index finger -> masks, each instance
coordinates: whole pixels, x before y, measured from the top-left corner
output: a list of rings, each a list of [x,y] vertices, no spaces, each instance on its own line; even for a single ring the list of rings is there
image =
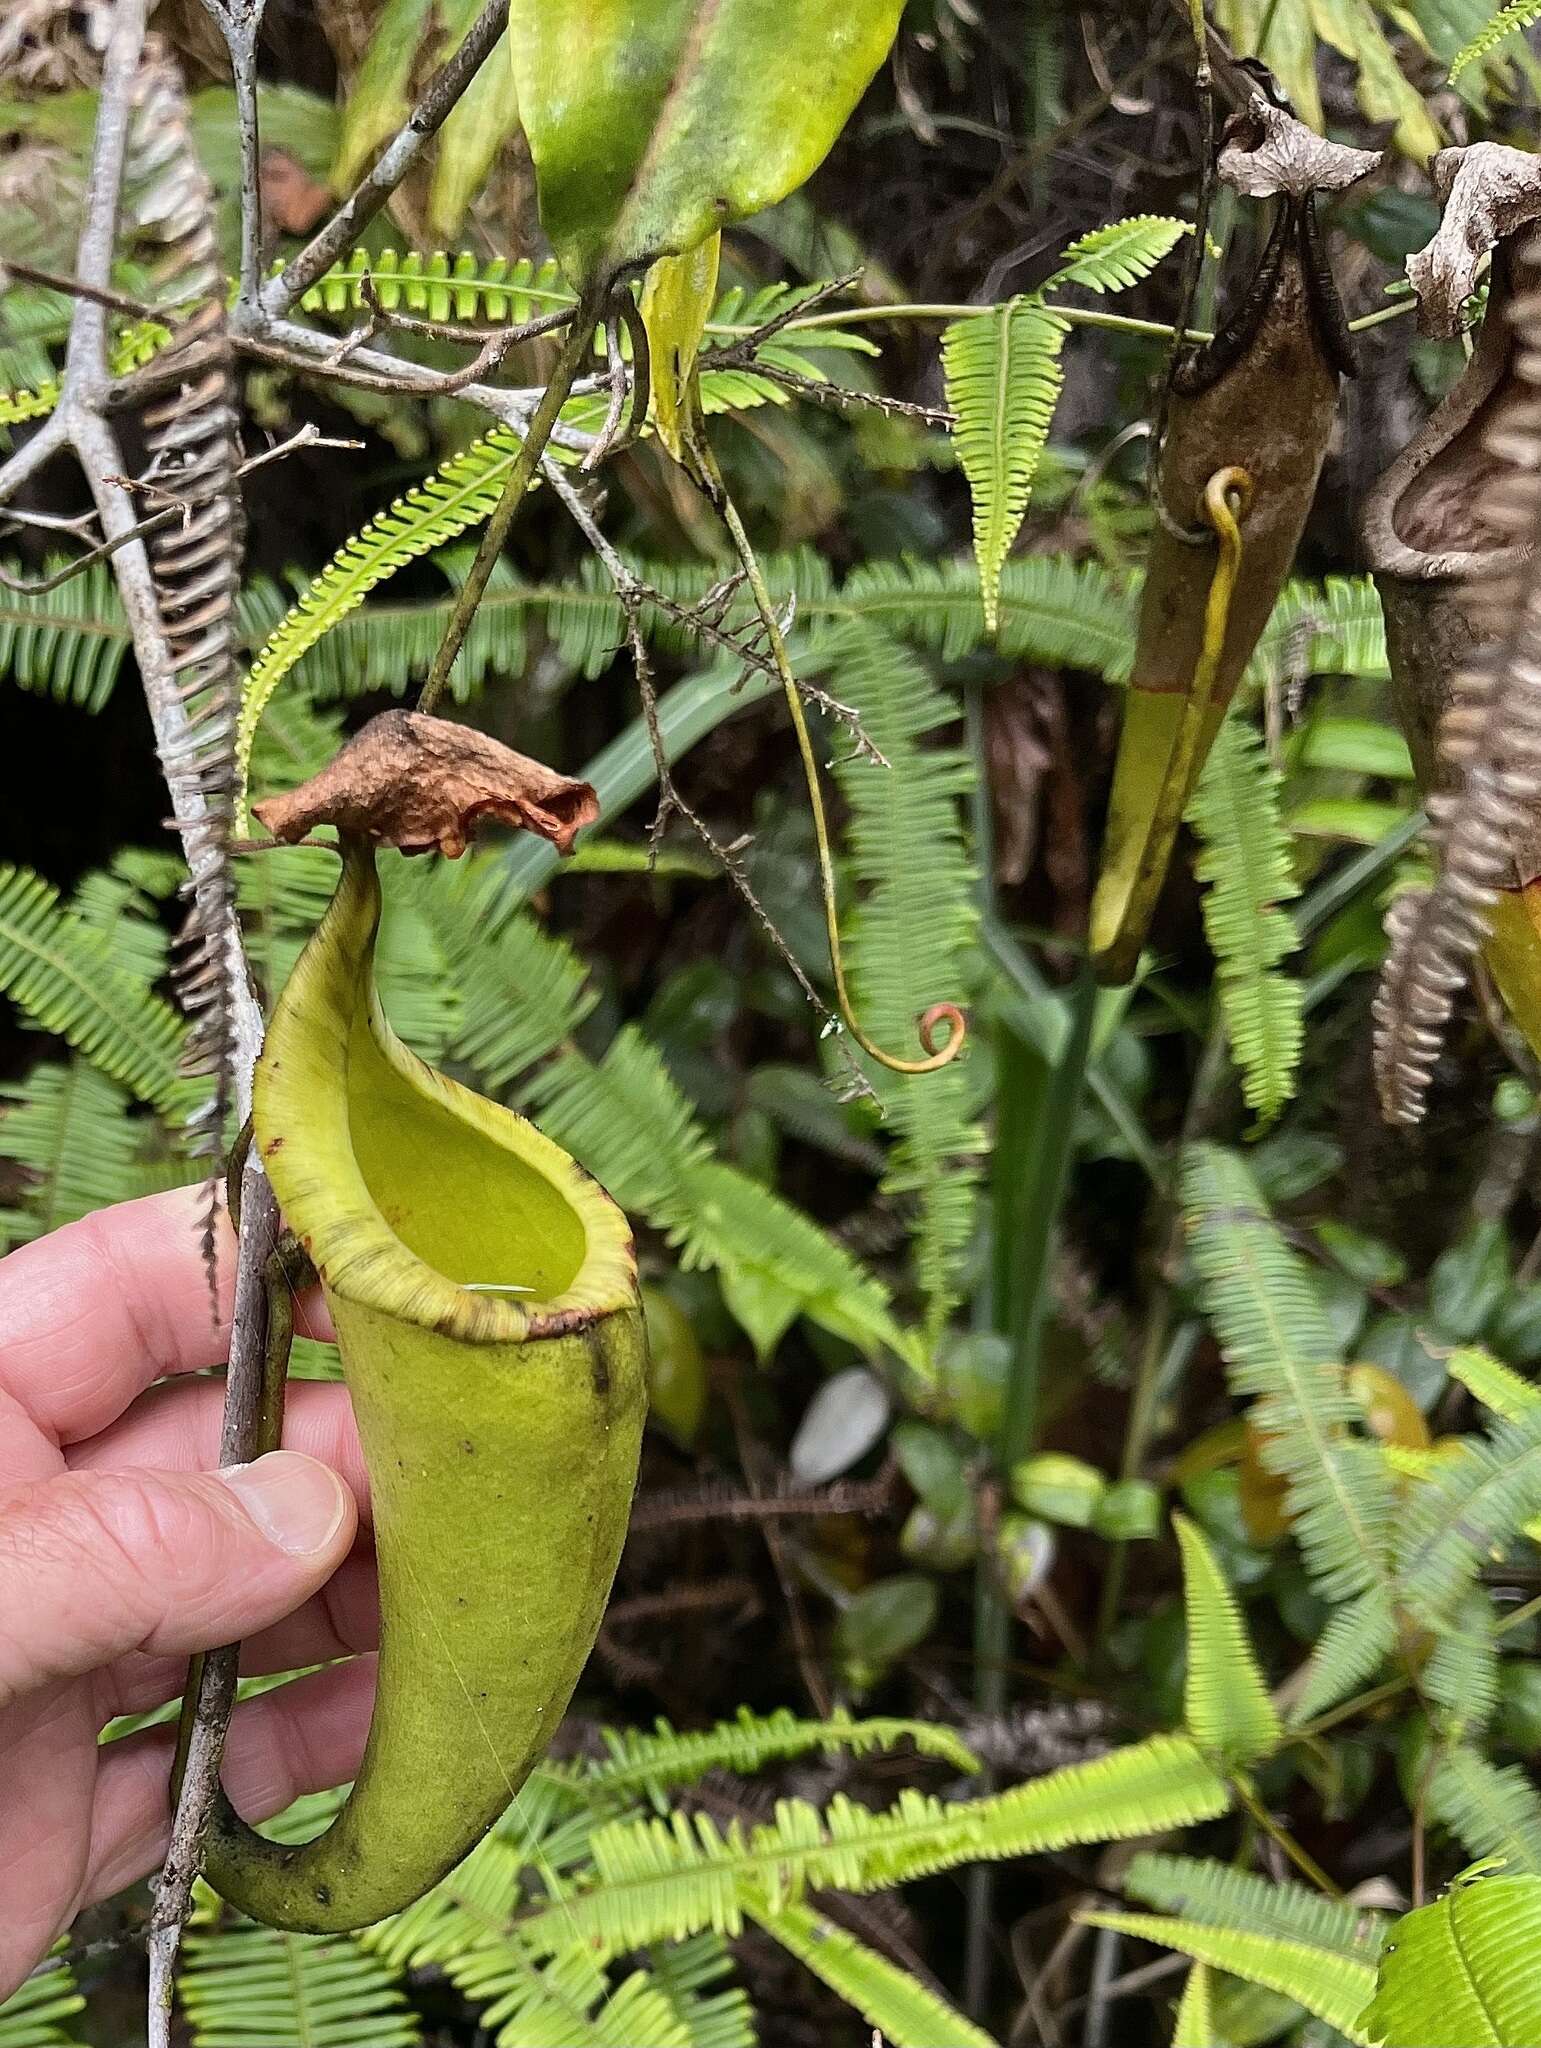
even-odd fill
[[[111,1423],[155,1379],[224,1363],[228,1354],[236,1249],[234,1235],[222,1208],[215,1221],[216,1302],[212,1304],[202,1244],[208,1199],[207,1185],[179,1189],[99,1210],[0,1259],[0,1382],[41,1430],[63,1445],[95,1434]]]

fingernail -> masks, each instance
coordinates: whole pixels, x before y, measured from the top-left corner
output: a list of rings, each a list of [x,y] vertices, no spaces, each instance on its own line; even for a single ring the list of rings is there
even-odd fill
[[[265,1536],[277,1546],[296,1556],[314,1555],[330,1549],[347,1514],[348,1500],[341,1482],[327,1466],[306,1456],[275,1451],[252,1463],[223,1470],[217,1476],[234,1493]]]

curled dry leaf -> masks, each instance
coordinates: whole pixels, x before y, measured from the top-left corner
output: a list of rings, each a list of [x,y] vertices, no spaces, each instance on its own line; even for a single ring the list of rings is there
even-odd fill
[[[1441,225],[1425,248],[1407,258],[1406,272],[1419,301],[1419,326],[1430,335],[1449,338],[1459,331],[1463,307],[1475,288],[1481,264],[1491,251],[1541,215],[1541,158],[1519,149],[1485,142],[1439,152],[1432,163],[1432,177],[1442,209]]]
[[[598,817],[598,800],[592,787],[517,753],[487,735],[449,721],[395,709],[377,716],[343,747],[323,771],[294,790],[255,803],[253,813],[276,839],[294,843],[320,823],[414,854],[437,849],[451,859],[463,854],[480,819],[491,818],[550,840],[561,854],[570,853],[576,833]]]
[[[1329,141],[1259,92],[1254,94],[1248,107],[1228,121],[1217,163],[1218,175],[1243,196],[1257,198],[1282,196],[1301,200],[1316,191],[1341,192],[1381,166],[1383,153],[1352,148]]]

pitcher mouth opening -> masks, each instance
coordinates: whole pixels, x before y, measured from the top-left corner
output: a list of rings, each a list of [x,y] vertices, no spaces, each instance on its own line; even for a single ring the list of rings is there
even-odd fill
[[[275,1009],[254,1087],[255,1139],[284,1214],[330,1292],[359,1306],[475,1343],[505,1343],[576,1332],[635,1302],[636,1272],[630,1229],[621,1211],[576,1161],[524,1119],[436,1072],[405,1047],[390,1028],[373,990],[372,964],[382,898],[371,849],[350,844],[338,893]]]

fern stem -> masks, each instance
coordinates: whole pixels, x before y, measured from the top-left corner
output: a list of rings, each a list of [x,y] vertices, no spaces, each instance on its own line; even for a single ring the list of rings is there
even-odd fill
[[[927,1057],[917,1060],[890,1053],[870,1038],[856,1016],[846,978],[831,844],[817,759],[781,627],[754,549],[710,448],[701,435],[692,432],[687,442],[701,481],[724,522],[742,566],[784,694],[802,762],[814,828],[825,922],[838,1011],[847,1029],[861,1050],[887,1070],[906,1075],[923,1075],[947,1066],[962,1051],[967,1035],[967,1020],[959,1006],[946,1001],[932,1005],[918,1017],[918,1032]],[[939,1048],[935,1043],[936,1029],[945,1022],[949,1035]]]
[[[490,518],[469,571],[458,594],[440,646],[415,708],[422,713],[431,713],[446,691],[451,671],[509,533],[515,515],[534,478],[561,411],[590,347],[595,311],[592,301],[585,299],[576,307],[555,367],[528,424],[502,494]]]
[[[1272,1816],[1247,1779],[1239,1773],[1232,1776],[1229,1781],[1239,1803],[1253,1820],[1310,1882],[1332,1899],[1342,1899],[1346,1894],[1283,1825]]]

